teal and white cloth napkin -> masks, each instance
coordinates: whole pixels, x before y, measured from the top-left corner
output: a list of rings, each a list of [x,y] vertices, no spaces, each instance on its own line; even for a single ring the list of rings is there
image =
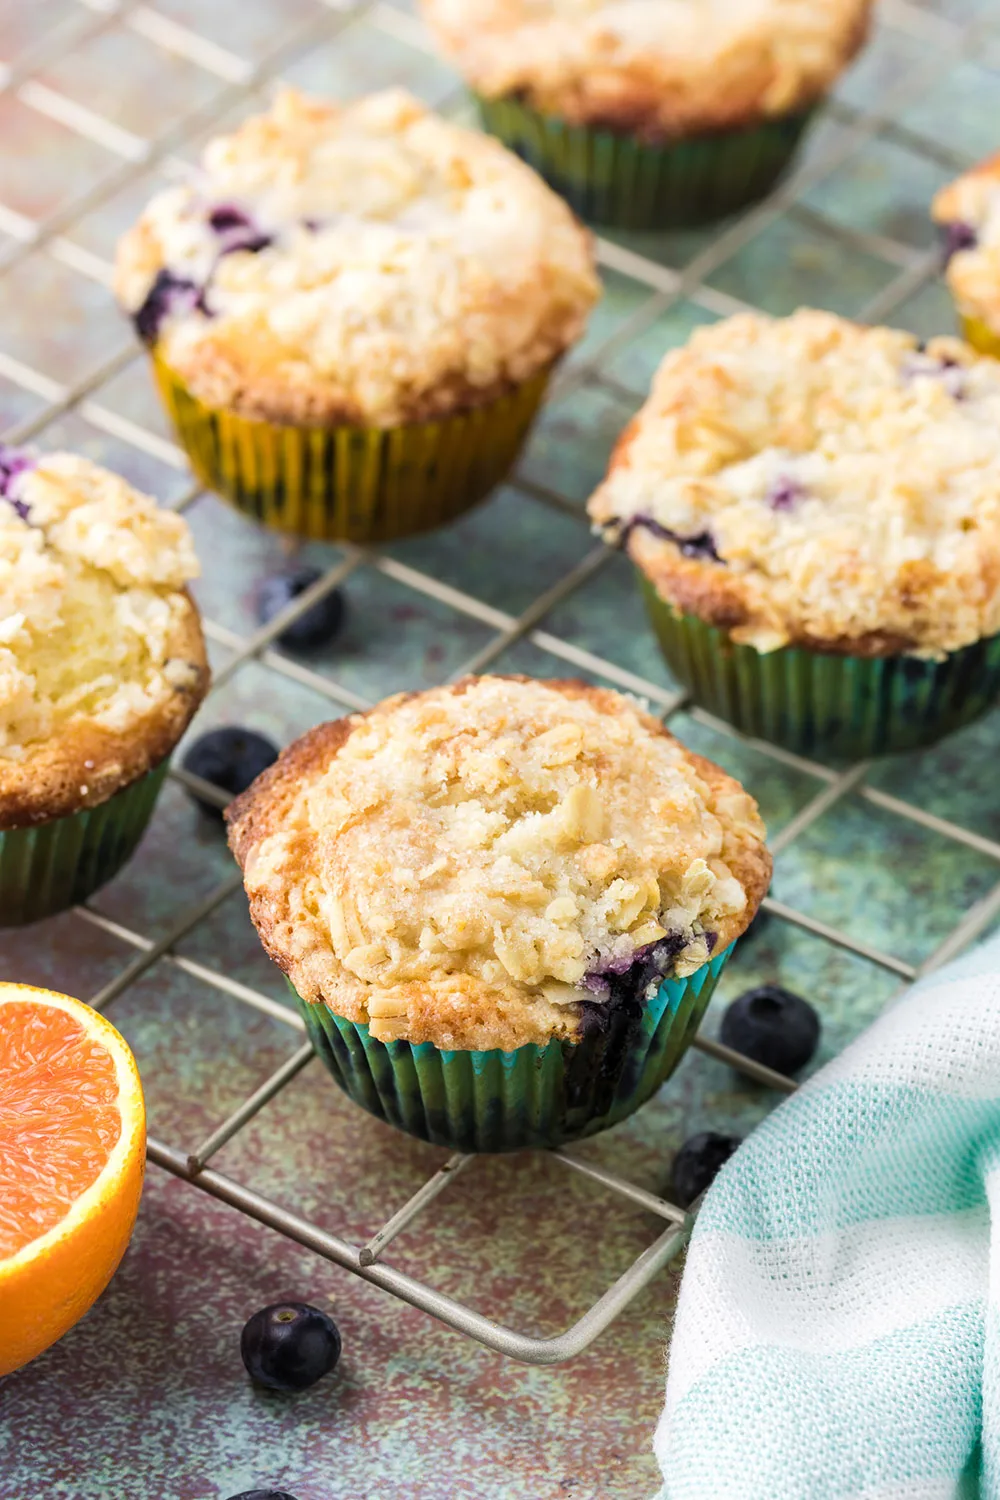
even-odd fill
[[[727,1163],[704,1199],[688,1253],[670,1352],[666,1402],[654,1443],[665,1482],[658,1500],[936,1500],[970,1496],[1000,1500],[1000,941],[993,941],[914,987],[863,1035],[768,1118]]]

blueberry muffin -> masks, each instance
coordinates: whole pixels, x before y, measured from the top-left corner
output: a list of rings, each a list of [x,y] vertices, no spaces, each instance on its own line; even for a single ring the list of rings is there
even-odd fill
[[[421,0],[431,30],[476,94],[485,126],[520,153],[589,220],[626,229],[660,229],[701,223],[731,212],[767,194],[785,170],[813,110],[865,40],[872,0],[745,0],[513,0]]]
[[[485,677],[389,699],[369,712],[317,727],[292,746],[227,812],[231,845],[243,870],[252,916],[265,947],[290,978],[317,1049],[350,1097],[403,1130],[459,1150],[496,1150],[557,1143],[604,1129],[634,1111],[672,1071],[694,1032],[733,944],[751,922],[767,886],[771,867],[756,806],[736,781],[686,749],[655,720],[621,695],[577,682]]]
[[[787,319],[744,314],[697,331],[686,346],[666,355],[646,403],[619,441],[606,479],[589,502],[591,515],[608,540],[625,548],[638,567],[668,665],[696,702],[744,731],[808,754],[865,755],[926,744],[984,712],[1000,685],[1000,365],[950,337],[921,344],[907,332],[857,326],[829,313],[801,310]]]
[[[185,587],[199,572],[189,531],[182,517],[163,510],[115,474],[68,452],[35,456],[25,451],[0,446],[0,927],[26,923],[83,900],[114,875],[133,851],[149,819],[170,754],[208,688],[208,671],[198,612]]]
[[[957,306],[967,340],[982,353],[1000,357],[1000,156],[1000,152],[959,177],[936,195],[932,209],[933,219],[941,226],[944,242],[946,279]]]
[[[386,91],[344,106],[285,90],[269,110],[207,146],[199,173],[156,196],[118,248],[117,297],[152,353],[161,392],[198,477],[247,513],[287,532],[363,542],[383,540],[439,525],[481,499],[514,463],[555,362],[580,335],[599,290],[590,238],[566,207],[530,169],[494,141],[446,122],[403,91]]]

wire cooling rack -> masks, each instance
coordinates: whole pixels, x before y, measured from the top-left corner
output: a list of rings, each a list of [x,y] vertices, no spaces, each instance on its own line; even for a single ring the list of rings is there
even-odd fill
[[[400,52],[424,54],[429,43],[409,5],[300,0],[285,9],[263,0],[244,6],[243,19],[259,8],[264,38],[253,61],[187,24],[204,13],[180,0],[161,0],[160,7],[111,0],[49,0],[42,6],[13,5],[0,23],[0,44],[15,30],[14,58],[0,75],[0,103],[58,126],[87,147],[86,164],[37,218],[0,202],[0,299],[11,292],[19,266],[49,257],[73,277],[107,288],[111,263],[90,248],[79,226],[142,179],[168,178],[215,122],[239,114],[288,69],[333,43],[350,46],[364,27],[366,88],[401,81]],[[623,394],[609,368],[615,356],[682,299],[709,316],[728,315],[750,305],[708,280],[779,218],[889,268],[883,283],[855,313],[863,320],[884,321],[933,282],[939,271],[937,251],[847,225],[820,211],[813,192],[875,137],[949,172],[967,166],[974,155],[901,118],[950,70],[973,58],[1000,66],[1000,28],[974,0],[927,6],[884,0],[880,21],[903,57],[911,43],[915,62],[890,70],[877,112],[839,97],[824,111],[830,135],[771,199],[697,245],[680,267],[604,237],[598,243],[601,268],[642,294],[628,314],[565,366],[551,400],[585,389]],[[305,1042],[193,1150],[152,1137],[148,1149],[150,1162],[491,1348],[527,1364],[557,1363],[581,1353],[681,1249],[691,1226],[689,1214],[617,1174],[570,1152],[552,1152],[555,1161],[663,1221],[660,1235],[579,1320],[558,1336],[543,1339],[505,1326],[385,1262],[390,1244],[463,1173],[476,1173],[476,1157],[454,1156],[363,1244],[349,1242],[213,1168],[213,1160],[313,1059]],[[685,697],[545,628],[545,619],[607,565],[608,550],[598,544],[516,616],[382,552],[344,548],[337,563],[269,625],[246,636],[208,618],[207,638],[228,653],[214,680],[214,693],[252,661],[327,698],[333,715],[368,705],[353,689],[275,649],[276,637],[300,614],[358,570],[369,569],[484,626],[491,638],[451,675],[486,669],[516,643],[530,643],[578,671],[644,697],[668,720],[683,709],[696,721],[726,735],[732,731],[686,704]],[[46,439],[46,429],[71,411],[99,432],[186,473],[183,454],[167,439],[100,400],[100,391],[142,357],[127,329],[109,323],[110,348],[67,384],[9,350],[0,325],[0,379],[32,400],[36,409],[1,435],[9,442]],[[176,950],[240,885],[235,871],[155,939],[85,905],[74,914],[135,953],[91,999],[95,1008],[107,1009],[159,961],[302,1034],[302,1021],[270,996]],[[870,762],[835,769],[755,742],[752,749],[814,784],[811,795],[771,842],[776,857],[849,797],[1000,864],[1000,843],[866,782]],[[908,982],[947,960],[1000,915],[999,879],[918,966],[772,897],[764,908],[776,918]],[[141,38],[161,131],[147,139],[116,119],[115,97],[83,65],[95,48]],[[777,1090],[791,1092],[794,1083],[699,1035],[694,1047]],[[520,472],[513,484],[535,500],[585,524],[581,494],[565,494]],[[203,82],[190,109],[168,109],[173,69],[180,65]],[[433,102],[448,113],[464,112],[464,93],[454,79]],[[224,796],[174,766],[171,777],[222,805]],[[192,484],[173,503],[183,510],[200,494]],[[17,152],[17,137],[7,128],[7,151]]]

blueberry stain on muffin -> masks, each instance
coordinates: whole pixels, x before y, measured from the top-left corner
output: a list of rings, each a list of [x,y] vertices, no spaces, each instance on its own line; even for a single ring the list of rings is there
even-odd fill
[[[631,518],[614,536],[615,543],[624,548],[632,531],[638,528],[646,531],[659,539],[673,543],[683,557],[702,559],[724,564],[725,560],[718,552],[716,540],[711,531],[706,529],[689,535],[667,527],[650,515],[642,514]]]
[[[154,345],[167,318],[198,312],[210,317],[205,295],[205,288],[164,268],[158,271],[145,299],[134,315],[134,323],[139,336],[146,345]]]
[[[764,501],[773,512],[793,512],[808,494],[808,489],[802,482],[789,475],[780,475],[767,490]]]
[[[19,494],[19,478],[34,468],[37,461],[36,457],[24,449],[0,443],[0,498],[6,501],[20,518],[26,522],[30,522],[30,508]]]
[[[979,238],[976,229],[969,224],[957,219],[943,226],[943,255],[945,267],[949,264],[953,256],[963,251],[976,248],[979,242]]]
[[[274,244],[274,236],[263,231],[251,214],[235,205],[226,204],[213,208],[208,215],[208,224],[220,241],[219,255],[226,255],[241,251],[256,254]]]

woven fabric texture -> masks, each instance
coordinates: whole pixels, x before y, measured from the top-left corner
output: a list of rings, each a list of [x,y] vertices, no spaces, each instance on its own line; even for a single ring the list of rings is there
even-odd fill
[[[671,1349],[666,1401],[654,1443],[665,1481],[658,1500],[942,1500],[965,1496],[1000,1497],[1000,940],[993,941],[912,988],[849,1048],[771,1115],[726,1164],[705,1198],[689,1249]]]

